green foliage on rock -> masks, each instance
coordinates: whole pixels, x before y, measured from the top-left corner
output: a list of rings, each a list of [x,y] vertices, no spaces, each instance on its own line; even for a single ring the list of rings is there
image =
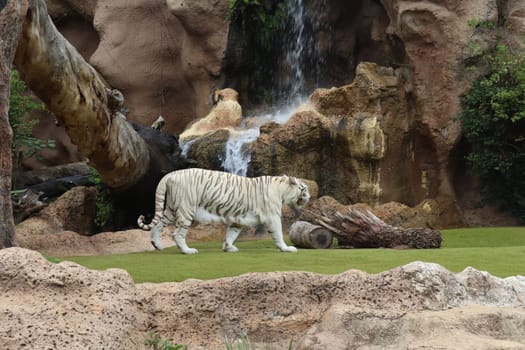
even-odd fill
[[[462,98],[462,111],[457,115],[462,124],[464,135],[472,148],[468,160],[474,174],[479,178],[482,196],[485,203],[495,204],[525,221],[525,178],[522,174],[525,170],[525,61],[523,57],[511,54],[505,45],[498,45],[493,54],[487,56],[490,69],[490,73],[480,77],[473,84],[471,90]]]
[[[284,1],[278,1],[271,5],[263,1],[255,0],[230,0],[229,5],[229,12],[228,16],[230,20],[234,21],[242,18],[243,25],[246,29],[251,28],[248,32],[253,40],[262,48],[269,51],[273,44],[274,40],[283,28],[286,8]]]
[[[286,23],[286,2],[282,0],[271,1],[255,0],[230,0],[228,18],[231,22],[229,44],[231,51],[227,56],[226,68],[227,78],[227,84],[236,88],[241,94],[242,102],[254,104],[267,103],[272,103],[271,87],[275,84],[275,73],[278,69],[280,50]]]
[[[32,157],[40,151],[49,148],[56,148],[55,140],[47,139],[46,140],[35,138],[32,133],[32,129],[39,122],[34,119],[29,119],[28,115],[31,111],[44,108],[43,104],[35,101],[34,97],[26,92],[26,84],[21,80],[17,70],[12,70],[10,82],[9,110],[8,114],[11,127],[13,131],[13,137],[11,149],[12,153],[13,165],[16,168],[20,166],[23,160]]]
[[[152,348],[154,350],[188,350],[188,346],[183,344],[173,344],[171,340],[162,339],[158,334],[153,332],[149,334],[149,336],[144,342],[145,345]]]
[[[113,218],[114,210],[113,199],[110,190],[102,181],[96,169],[90,168],[91,173],[90,180],[96,187],[98,192],[96,202],[96,213],[95,217],[94,222],[99,229],[102,229],[110,227],[113,225]]]

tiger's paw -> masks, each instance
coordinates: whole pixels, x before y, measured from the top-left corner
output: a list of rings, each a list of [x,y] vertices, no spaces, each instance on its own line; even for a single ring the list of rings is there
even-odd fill
[[[283,252],[293,252],[293,253],[297,252],[297,248],[293,246],[285,246],[280,248],[280,250]]]
[[[238,252],[239,250],[236,246],[232,245],[228,245],[225,243],[224,242],[222,249],[225,252]]]
[[[156,250],[163,250],[163,248],[160,243],[153,240],[151,240],[151,243]]]
[[[188,248],[184,250],[181,252],[184,254],[197,254],[198,252],[198,250],[194,248]]]

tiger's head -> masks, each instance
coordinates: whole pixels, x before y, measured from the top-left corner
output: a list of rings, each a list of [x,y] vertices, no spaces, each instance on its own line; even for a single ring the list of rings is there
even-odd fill
[[[288,186],[288,190],[285,196],[284,202],[287,204],[293,209],[299,210],[307,204],[310,198],[308,187],[304,182],[297,178],[285,176],[285,180]]]

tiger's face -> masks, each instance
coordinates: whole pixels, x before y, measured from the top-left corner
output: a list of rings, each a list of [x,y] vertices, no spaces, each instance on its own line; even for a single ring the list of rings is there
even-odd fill
[[[305,206],[308,202],[310,198],[310,193],[309,195],[308,186],[304,182],[299,179],[290,176],[289,181],[291,192],[291,196],[288,205],[295,209],[300,209]]]

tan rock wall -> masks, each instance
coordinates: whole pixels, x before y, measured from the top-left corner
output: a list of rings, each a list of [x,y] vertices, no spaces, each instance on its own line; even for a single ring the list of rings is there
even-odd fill
[[[401,349],[413,347],[431,349],[523,349],[525,342],[523,327],[525,320],[525,279],[519,276],[501,279],[471,268],[455,274],[438,265],[416,262],[374,275],[352,269],[337,275],[323,275],[305,272],[248,273],[241,276],[205,281],[190,279],[179,283],[135,284],[124,270],[93,271],[67,261],[56,264],[48,262],[37,252],[19,248],[0,249],[0,348],[5,349],[37,348],[68,349],[146,349],[143,343],[151,331],[158,333],[162,338],[189,345],[191,349],[224,349],[224,335],[233,340],[246,333],[257,348],[287,349],[291,339],[294,349]]]
[[[164,130],[171,132],[181,132],[191,121],[206,115],[210,107],[210,94],[213,87],[221,87],[221,70],[228,31],[228,24],[226,20],[227,2],[215,0],[199,1],[168,1],[164,0],[140,1],[132,4],[127,1],[92,0],[88,1],[62,0],[48,1],[51,13],[59,29],[105,78],[111,86],[124,92],[130,119],[149,126],[161,114],[167,122]]]

